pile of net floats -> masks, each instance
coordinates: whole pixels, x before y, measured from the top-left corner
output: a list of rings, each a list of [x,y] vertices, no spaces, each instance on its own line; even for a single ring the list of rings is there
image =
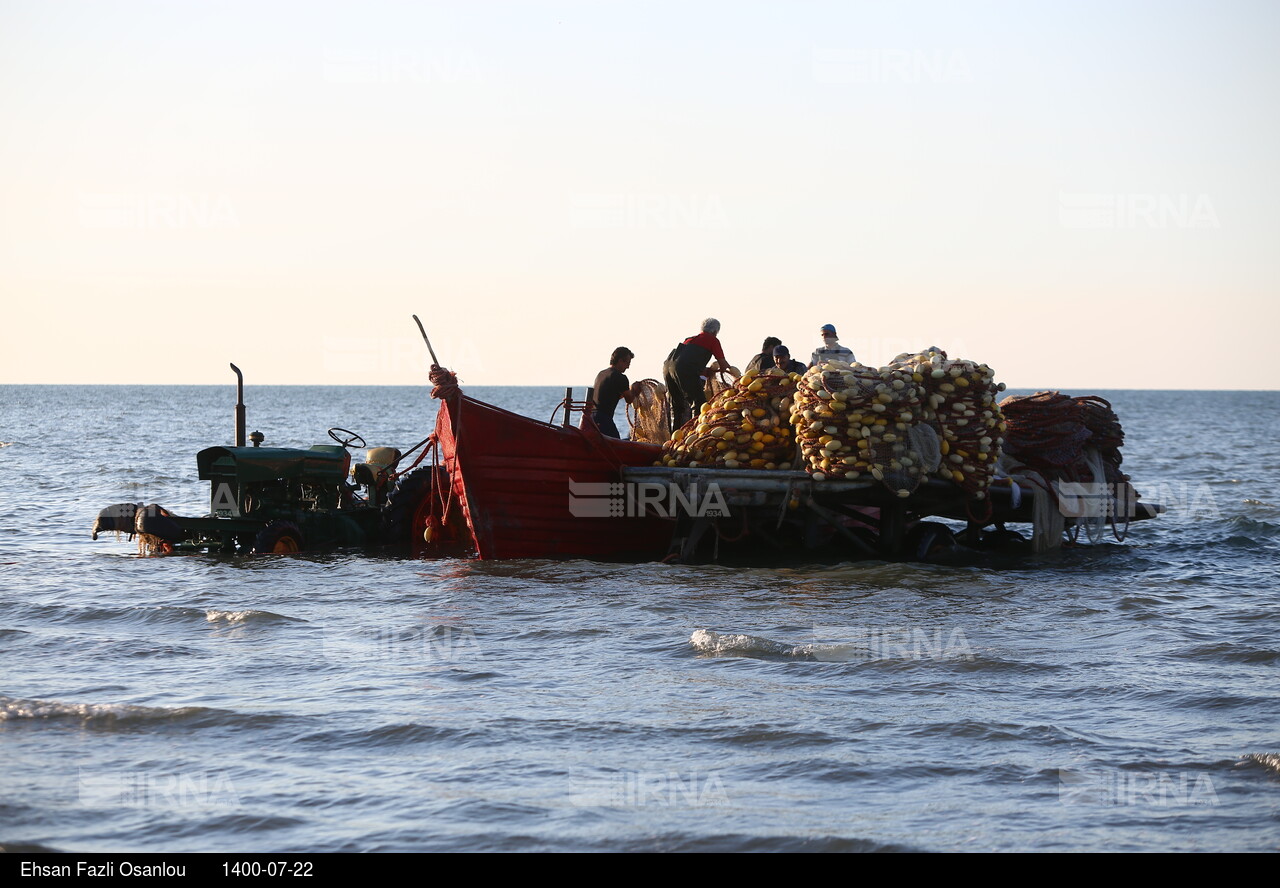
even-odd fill
[[[898,355],[887,367],[873,368],[858,363],[830,362],[812,367],[802,375],[771,368],[762,372],[749,371],[709,402],[665,444],[660,464],[669,466],[774,469],[804,468],[814,479],[874,479],[905,498],[928,477],[940,477],[960,485],[973,499],[984,499],[995,472],[1006,426],[995,396],[1004,388],[987,365],[948,357],[941,349],[931,348],[918,353]]]

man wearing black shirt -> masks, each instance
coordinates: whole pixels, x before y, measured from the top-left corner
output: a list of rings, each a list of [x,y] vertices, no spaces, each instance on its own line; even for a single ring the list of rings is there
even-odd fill
[[[780,344],[773,348],[773,356],[774,366],[788,373],[797,373],[804,374],[808,369],[806,365],[801,362],[792,359],[788,347],[784,345]],[[767,367],[763,369],[772,369]]]
[[[777,337],[770,336],[765,339],[760,353],[753,357],[747,365],[746,370],[755,370],[759,373],[774,366],[774,348],[782,343]]]
[[[619,347],[613,351],[609,367],[603,370],[597,375],[593,388],[596,407],[593,417],[598,428],[605,435],[616,438],[621,438],[613,418],[619,399],[625,400],[630,405],[635,394],[624,372],[629,368],[634,355],[627,347]]]

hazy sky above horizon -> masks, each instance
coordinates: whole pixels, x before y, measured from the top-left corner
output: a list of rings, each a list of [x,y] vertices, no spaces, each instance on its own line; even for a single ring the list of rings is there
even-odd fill
[[[397,384],[425,382],[426,356],[410,314],[421,315],[441,359],[470,384],[588,385],[618,344],[636,351],[631,378],[659,377],[665,353],[714,315],[730,360],[742,367],[770,334],[806,358],[829,321],[865,364],[929,345],[990,364],[1011,388],[1280,389],[1274,342],[1280,327],[1280,4],[1273,2],[1052,3],[1011,2],[837,3],[484,2],[404,3],[0,2],[0,287],[7,317],[0,334],[0,382],[227,383],[234,360],[252,383]]]

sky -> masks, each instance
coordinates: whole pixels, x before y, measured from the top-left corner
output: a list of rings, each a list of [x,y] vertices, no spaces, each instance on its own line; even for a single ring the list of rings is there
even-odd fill
[[[429,360],[411,315],[420,315],[440,359],[470,385],[588,385],[619,344],[635,351],[630,378],[660,377],[663,357],[713,315],[730,361],[741,368],[771,334],[807,358],[827,322],[865,364],[932,345],[991,366],[1010,387],[1069,391],[1133,388],[1280,389],[1280,121],[1280,4],[1268,2],[537,2],[0,2],[0,383],[227,383],[235,361],[251,384],[424,385]]]

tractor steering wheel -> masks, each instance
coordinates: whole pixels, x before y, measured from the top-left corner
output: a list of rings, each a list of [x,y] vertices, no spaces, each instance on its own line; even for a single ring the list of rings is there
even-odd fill
[[[367,446],[365,440],[359,435],[346,429],[338,428],[330,428],[328,431],[329,436],[344,447],[349,447],[354,444],[361,449]]]

